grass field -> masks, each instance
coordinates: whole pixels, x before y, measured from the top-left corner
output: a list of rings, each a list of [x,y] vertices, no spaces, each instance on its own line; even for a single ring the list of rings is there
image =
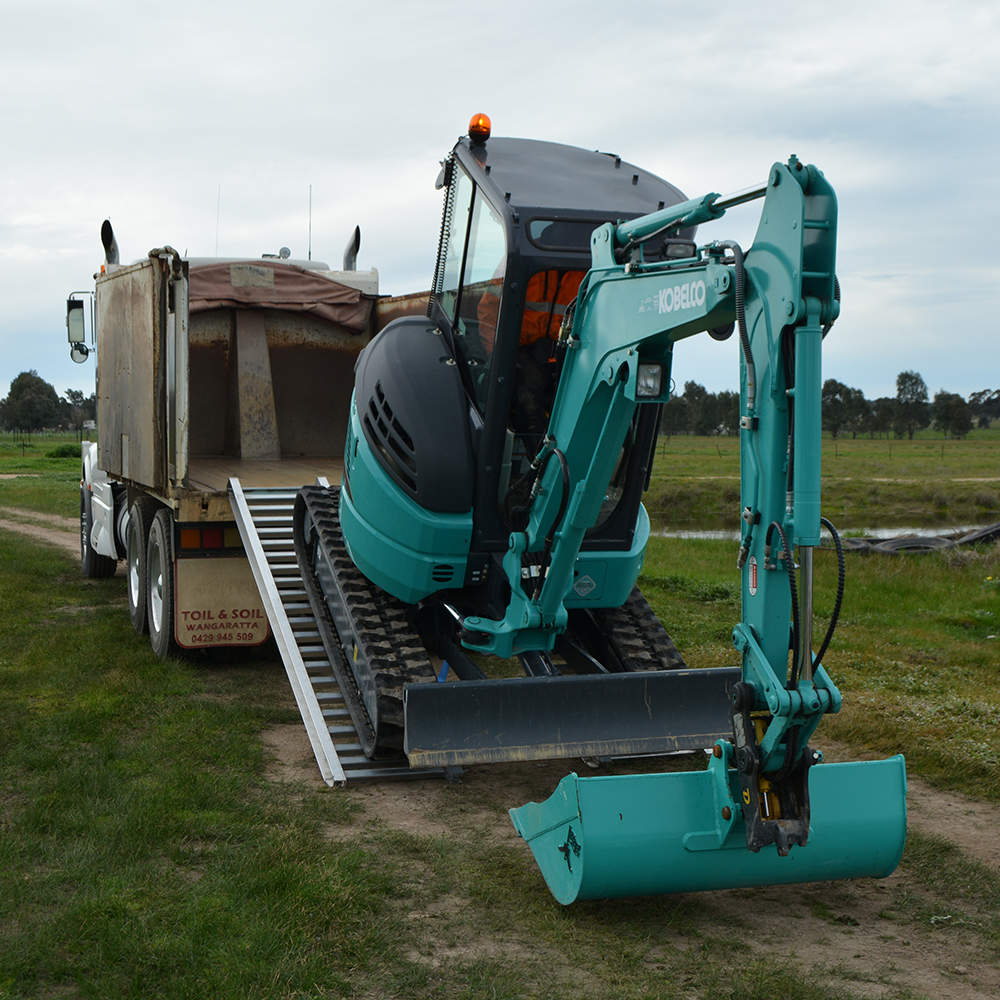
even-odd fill
[[[824,439],[822,484],[825,516],[847,529],[899,524],[957,524],[1000,519],[1000,428],[974,431],[964,440],[947,440],[921,432],[913,441],[881,439]],[[676,436],[658,443],[651,488],[646,499],[647,508],[667,526],[739,526],[739,440],[735,438],[705,438]]]
[[[0,529],[0,939],[0,999],[38,998],[491,997],[700,998],[707,1000],[909,1000],[946,995],[911,984],[906,971],[935,955],[950,955],[935,981],[978,998],[972,954],[987,968],[1000,961],[1000,876],[939,838],[911,835],[900,874],[882,883],[846,883],[557,906],[506,821],[505,807],[551,792],[554,768],[471,769],[460,786],[426,782],[382,794],[410,802],[414,823],[403,829],[384,820],[363,792],[328,790],[315,779],[280,780],[263,737],[296,726],[297,717],[280,662],[266,654],[238,664],[160,662],[130,627],[123,578],[84,581],[71,556]],[[826,660],[846,699],[843,713],[825,720],[821,732],[859,758],[905,751],[910,771],[936,786],[999,802],[1000,549],[900,557],[851,556],[842,623]],[[731,626],[739,618],[739,584],[731,543],[658,538],[652,544],[641,584],[693,666],[732,663]],[[75,460],[0,454],[0,473],[29,472],[38,478],[0,479],[0,506],[77,515]],[[833,553],[817,555],[817,618],[822,629],[837,587]],[[715,441],[686,459],[693,476],[712,458]],[[864,961],[875,943],[896,959]]]

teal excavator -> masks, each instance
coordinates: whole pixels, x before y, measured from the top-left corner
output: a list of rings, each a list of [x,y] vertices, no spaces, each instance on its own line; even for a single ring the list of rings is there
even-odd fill
[[[369,756],[406,755],[413,767],[577,756],[604,758],[710,748],[706,770],[563,779],[549,800],[510,810],[558,901],[887,875],[897,866],[905,839],[905,766],[902,756],[874,762],[828,763],[809,744],[824,714],[840,710],[842,696],[822,665],[843,596],[843,550],[834,527],[821,516],[821,345],[841,306],[835,271],[837,201],[821,171],[794,158],[772,166],[764,184],[730,195],[686,199],[673,185],[612,155],[545,142],[490,137],[488,118],[477,115],[441,166],[445,206],[428,313],[395,320],[376,336],[358,360],[342,484],[302,489],[295,505],[295,543],[328,651]],[[709,669],[688,666],[636,585],[651,529],[640,499],[649,482],[662,404],[670,397],[673,345],[704,331],[719,341],[737,333],[740,345],[741,539],[742,618],[733,628],[734,666]],[[819,649],[814,652],[813,555],[825,527],[835,540],[841,571],[835,610]],[[758,231],[751,247],[695,236],[734,205],[763,199]]]

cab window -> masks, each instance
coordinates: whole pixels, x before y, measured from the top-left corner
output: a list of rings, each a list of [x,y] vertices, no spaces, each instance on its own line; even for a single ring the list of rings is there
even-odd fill
[[[464,269],[453,326],[454,342],[468,369],[477,407],[484,411],[501,301],[506,260],[506,243],[503,220],[478,190],[473,201]]]
[[[454,323],[456,309],[458,304],[469,214],[474,185],[470,178],[462,170],[456,170],[451,189],[447,192],[450,200],[450,228],[446,235],[445,254],[439,291],[439,302],[444,313],[450,322]]]

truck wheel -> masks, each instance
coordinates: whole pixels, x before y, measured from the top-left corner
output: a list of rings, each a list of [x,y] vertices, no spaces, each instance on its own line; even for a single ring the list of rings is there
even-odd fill
[[[181,651],[174,637],[174,569],[172,523],[171,512],[165,508],[161,508],[154,515],[150,529],[146,554],[147,610],[148,627],[152,649],[161,658],[179,656]]]
[[[126,554],[128,602],[131,621],[137,634],[142,635],[148,632],[146,556],[150,527],[158,505],[149,497],[141,496],[132,504],[126,535]]]
[[[117,560],[111,557],[99,554],[93,547],[90,540],[92,527],[91,500],[90,491],[81,485],[80,509],[81,570],[84,576],[90,578],[106,578],[114,575],[117,565]]]

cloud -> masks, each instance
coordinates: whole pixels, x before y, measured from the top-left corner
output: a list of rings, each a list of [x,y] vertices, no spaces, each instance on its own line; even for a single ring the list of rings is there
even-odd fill
[[[309,185],[313,192],[312,255],[336,265],[355,223],[364,231],[360,267],[378,267],[384,292],[401,293],[428,285],[442,201],[433,187],[438,162],[477,110],[491,114],[497,134],[527,136],[612,151],[663,176],[690,194],[731,191],[762,180],[771,163],[794,154],[821,167],[837,191],[840,209],[838,269],[845,289],[844,313],[827,348],[826,371],[870,395],[882,394],[904,367],[963,395],[999,381],[994,334],[1000,284],[989,254],[1000,211],[996,202],[1000,9],[970,0],[867,3],[845,0],[834,8],[724,2],[710,9],[677,2],[613,7],[595,0],[474,7],[451,0],[379,0],[362,5],[306,0],[281,7],[255,0],[188,7],[144,7],[112,0],[99,6],[43,0],[29,5],[2,0],[0,50],[7,82],[0,95],[5,158],[0,170],[0,396],[19,371],[32,367],[58,387],[92,388],[93,366],[69,363],[62,320],[66,294],[88,286],[101,258],[98,228],[110,216],[127,259],[167,242],[196,254],[260,254],[287,245],[298,255],[309,250]],[[726,346],[689,341],[678,347],[677,370],[712,389],[735,388],[737,361]],[[703,231],[705,238],[754,239],[757,209],[750,204]]]

